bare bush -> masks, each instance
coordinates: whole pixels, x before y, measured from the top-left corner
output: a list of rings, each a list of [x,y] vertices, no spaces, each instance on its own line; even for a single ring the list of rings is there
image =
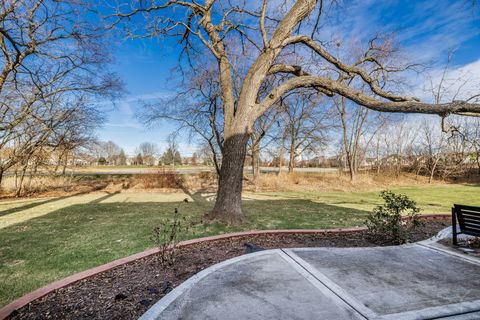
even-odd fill
[[[141,184],[142,188],[149,189],[159,188],[172,189],[178,189],[182,188],[184,181],[183,176],[171,170],[163,169],[153,173],[143,174],[139,174],[135,175],[133,179],[137,182]]]
[[[175,261],[177,250],[177,245],[181,236],[187,234],[190,227],[185,216],[181,216],[178,209],[175,207],[173,216],[171,219],[167,219],[161,222],[159,226],[153,229],[153,234],[151,238],[159,250],[158,259],[161,266],[165,268],[173,267],[175,270]]]

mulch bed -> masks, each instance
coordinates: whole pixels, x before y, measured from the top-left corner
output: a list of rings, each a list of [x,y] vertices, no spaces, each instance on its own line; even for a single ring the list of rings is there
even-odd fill
[[[162,268],[159,262],[158,256],[151,256],[123,265],[55,291],[15,312],[9,319],[136,319],[155,303],[175,287],[196,273],[212,265],[246,253],[245,243],[253,244],[262,248],[321,247],[363,247],[383,245],[391,245],[391,243],[372,243],[368,238],[366,232],[352,232],[340,234],[288,234],[245,236],[197,244],[185,247],[179,248],[176,258],[175,268]],[[418,241],[429,238],[448,225],[448,220],[428,221],[412,235],[411,241]]]

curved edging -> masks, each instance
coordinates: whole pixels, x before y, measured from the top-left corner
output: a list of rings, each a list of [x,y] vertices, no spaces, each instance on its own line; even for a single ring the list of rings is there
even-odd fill
[[[0,309],[0,320],[5,319],[15,311],[40,298],[54,291],[114,268],[152,255],[159,252],[159,248],[154,248],[113,261],[100,266],[83,271],[54,282],[35,290],[17,299]],[[319,229],[296,229],[274,230],[261,230],[241,232],[231,233],[194,239],[180,242],[177,244],[177,248],[188,246],[204,242],[209,242],[219,240],[223,240],[245,236],[285,234],[336,234],[356,232],[361,232],[368,229],[365,227],[355,227],[353,228]],[[421,215],[421,219],[428,220],[438,220],[448,218],[449,214],[429,214],[427,215]]]

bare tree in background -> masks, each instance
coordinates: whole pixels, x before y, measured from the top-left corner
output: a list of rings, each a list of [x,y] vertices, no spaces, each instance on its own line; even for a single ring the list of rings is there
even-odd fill
[[[178,138],[178,133],[179,132],[175,131],[168,135],[167,141],[168,145],[167,149],[163,154],[161,158],[161,160],[163,164],[172,165],[174,171],[176,165],[180,165],[182,164],[182,160],[179,149]]]
[[[207,49],[217,62],[220,95],[222,103],[224,136],[222,165],[220,170],[219,183],[215,205],[209,217],[236,224],[245,220],[241,202],[243,170],[248,141],[256,120],[286,94],[300,88],[314,88],[320,93],[330,97],[339,95],[369,109],[384,112],[423,113],[442,115],[480,113],[480,107],[475,98],[438,104],[422,102],[417,98],[402,94],[382,76],[402,69],[389,66],[376,59],[374,54],[384,46],[373,41],[360,59],[351,63],[340,60],[329,52],[329,48],[315,38],[323,6],[323,0],[300,0],[273,5],[269,0],[235,4],[219,0],[191,1],[176,0],[147,2],[138,0],[120,8],[113,16],[114,24],[124,23],[132,31],[132,18],[145,19],[143,36],[173,36],[181,40],[184,52],[198,50],[202,47]],[[249,55],[247,72],[242,75],[241,89],[235,94],[232,72],[236,55],[229,48],[228,43],[245,44],[257,51]],[[331,69],[327,72],[305,65],[290,65],[283,59],[283,54],[294,49],[309,51],[313,58],[321,61]],[[261,87],[265,81],[279,75],[287,75],[266,94],[261,94]],[[369,73],[373,69],[378,71],[373,74]]]
[[[364,150],[368,149],[378,131],[385,124],[386,119],[368,109],[346,100],[343,96],[335,100],[334,105],[340,119],[342,143],[344,156],[348,169],[351,181],[354,182],[360,165],[366,154]]]
[[[159,149],[157,145],[153,143],[149,142],[145,142],[141,144],[140,144],[136,153],[141,155],[143,159],[144,164],[152,166],[156,164],[156,161],[159,153]]]
[[[206,143],[204,143],[199,145],[196,153],[203,164],[208,166],[212,166],[214,165],[215,157],[210,146]]]
[[[109,165],[117,165],[119,155],[121,151],[121,147],[114,142],[112,141],[108,141],[106,142],[101,142],[101,146],[103,153],[103,155],[107,161]]]
[[[76,152],[81,149],[87,148],[96,141],[95,130],[100,127],[104,119],[102,113],[93,105],[86,100],[79,98],[75,102],[68,118],[61,122],[54,132],[52,137],[47,145],[58,155],[56,167],[54,171],[57,172],[58,168],[62,167],[61,172],[64,176],[68,165],[69,161],[74,165],[75,161]]]
[[[422,169],[424,162],[419,160],[422,156],[422,149],[417,147],[420,134],[419,131],[420,125],[412,121],[412,119],[399,119],[399,120],[388,122],[381,126],[374,139],[376,142],[376,156],[377,174],[382,166],[386,170],[390,170],[397,177],[401,174],[402,170],[408,165],[412,167],[418,175]]]
[[[206,144],[210,149],[209,154],[216,170],[217,174],[220,172],[221,162],[221,155],[223,148],[223,123],[220,96],[220,91],[217,74],[208,68],[197,72],[192,72],[187,75],[187,81],[184,89],[170,99],[158,99],[154,102],[144,103],[138,115],[141,121],[149,127],[160,124],[164,121],[175,121],[178,125],[177,132],[184,132],[191,140],[196,137],[200,137],[200,144]]]
[[[56,135],[55,130],[60,130],[61,123],[73,117],[72,113],[80,112],[84,105],[90,105],[88,99],[104,97],[114,98],[122,87],[115,75],[108,71],[109,56],[104,43],[104,31],[99,20],[91,12],[89,6],[76,1],[28,0],[2,1],[0,8],[0,170],[0,178],[6,170],[18,164],[25,166],[36,150],[40,150]],[[72,108],[71,106],[81,100],[85,103]]]
[[[254,183],[258,181],[260,174],[261,159],[260,156],[262,149],[266,146],[272,141],[273,137],[267,135],[274,125],[278,125],[278,120],[281,114],[280,106],[276,108],[272,108],[260,117],[257,120],[252,131],[248,145],[248,154],[251,160],[252,171]],[[269,137],[268,141],[264,141],[268,139]]]
[[[467,141],[471,144],[472,148],[472,152],[470,155],[470,159],[474,161],[476,161],[475,162],[477,166],[478,174],[480,174],[480,119],[475,119],[467,126],[463,126],[468,128],[466,134],[467,138],[466,136]]]
[[[20,154],[20,161],[16,164],[17,170],[15,170],[16,174],[16,196],[21,196],[23,191],[28,191],[31,180],[37,173],[38,165],[48,165],[49,161],[53,160],[52,155],[58,154],[57,165],[54,170],[55,173],[60,165],[62,168],[61,172],[64,176],[69,160],[73,165],[75,162],[75,152],[81,148],[87,147],[95,138],[93,135],[95,129],[99,127],[103,118],[93,105],[87,105],[83,99],[77,99],[65,101],[55,101],[55,106],[52,111],[55,115],[50,115],[50,127],[46,128],[43,120],[35,127],[30,127],[17,141],[18,143],[16,147],[21,149]],[[24,184],[27,173],[29,177],[27,185]]]
[[[451,117],[451,121],[447,121],[446,117],[441,117],[441,131],[424,121],[423,126],[424,136],[423,147],[426,160],[426,165],[429,175],[429,182],[432,181],[440,164],[442,167],[442,177],[445,178],[452,174],[457,174],[464,169],[464,164],[467,152],[475,152],[477,133],[478,119],[459,119],[459,117]],[[447,61],[441,71],[435,74],[428,76],[429,82],[429,86],[424,89],[432,98],[435,103],[440,104],[446,101],[476,100],[480,95],[478,93],[480,89],[480,79],[477,74],[460,70],[456,70],[451,68],[454,51],[450,50],[448,54]]]
[[[430,184],[433,180],[436,172],[440,161],[445,154],[447,142],[445,133],[441,132],[440,127],[428,122],[425,119],[422,126],[423,135],[423,139],[422,141],[425,159],[426,167],[428,171],[429,179]]]
[[[27,117],[21,122],[16,125],[15,130],[8,131],[6,135],[0,136],[0,180],[6,170],[16,166],[22,168],[21,172],[25,173],[33,157],[46,150],[52,152],[66,144],[81,143],[89,135],[88,131],[91,125],[99,125],[96,121],[96,112],[85,105],[83,99],[67,99],[62,95],[58,95],[46,100],[40,105],[36,105],[36,113],[34,117]],[[80,136],[79,132],[84,132]]]
[[[308,151],[312,152],[317,151],[327,143],[327,130],[333,127],[331,121],[333,115],[325,100],[312,92],[306,92],[297,92],[282,100],[283,110],[284,126],[286,137],[286,141],[288,145],[289,159],[288,172],[293,174],[297,157]]]

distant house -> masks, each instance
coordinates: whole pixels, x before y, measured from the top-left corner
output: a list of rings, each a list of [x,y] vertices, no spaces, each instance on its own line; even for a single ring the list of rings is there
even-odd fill
[[[182,164],[187,165],[197,165],[202,163],[199,163],[203,161],[196,156],[193,156],[189,157],[184,157],[182,160]]]

